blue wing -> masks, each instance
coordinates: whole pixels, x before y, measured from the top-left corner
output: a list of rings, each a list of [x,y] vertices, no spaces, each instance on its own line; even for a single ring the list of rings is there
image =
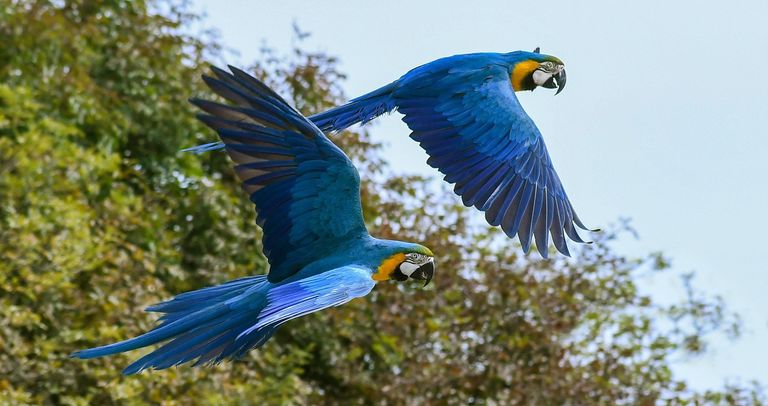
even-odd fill
[[[486,60],[481,65],[464,61],[460,64],[452,63],[429,64],[415,70],[403,77],[391,96],[412,132],[411,137],[418,142],[430,156],[428,164],[443,173],[447,182],[455,184],[454,192],[461,196],[464,204],[485,212],[486,219],[492,226],[500,225],[508,236],[518,235],[525,252],[529,251],[532,235],[542,256],[546,257],[549,234],[557,250],[569,256],[565,235],[578,242],[583,242],[573,225],[586,229],[573,210],[559,178],[554,169],[540,132],[518,101],[510,84],[510,69],[503,64],[490,63]]]
[[[292,275],[306,265],[332,252],[342,243],[355,236],[367,234],[362,215],[359,187],[359,175],[347,156],[337,147],[315,126],[264,84],[238,69],[230,67],[232,74],[212,67],[215,77],[204,76],[204,80],[212,90],[235,105],[228,105],[197,99],[191,101],[207,113],[197,116],[207,125],[217,131],[231,159],[236,163],[235,170],[251,200],[257,207],[257,223],[264,229],[263,250],[270,263],[269,282],[276,283]]]

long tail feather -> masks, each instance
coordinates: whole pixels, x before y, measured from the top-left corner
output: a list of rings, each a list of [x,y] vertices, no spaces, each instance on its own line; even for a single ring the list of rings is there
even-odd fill
[[[183,152],[191,152],[197,154],[201,154],[206,152],[225,148],[224,147],[224,143],[220,142],[213,142],[196,146],[194,147],[187,148],[180,150]]]
[[[352,100],[346,104],[336,107],[324,112],[309,117],[322,132],[340,131],[352,125],[359,123],[364,124],[383,114],[390,112],[396,107],[392,99],[391,94],[397,86],[397,81]]]
[[[157,328],[137,337],[113,344],[75,352],[70,356],[85,359],[115,354],[144,347],[168,340],[164,345],[128,366],[123,372],[127,375],[136,373],[149,368],[162,369],[197,359],[196,365],[202,363],[217,363],[225,359],[237,358],[251,348],[262,345],[272,336],[277,326],[269,325],[254,329],[252,327],[259,321],[259,314],[267,302],[267,293],[271,286],[263,275],[230,281],[224,284],[178,295],[173,299],[147,308],[148,311],[164,313]]]

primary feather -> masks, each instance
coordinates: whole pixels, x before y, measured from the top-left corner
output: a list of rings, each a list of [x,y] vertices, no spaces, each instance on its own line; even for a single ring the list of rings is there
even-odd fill
[[[278,282],[294,274],[310,262],[334,250],[351,236],[367,233],[363,222],[359,192],[359,175],[347,156],[322,134],[314,125],[267,87],[240,70],[230,67],[232,74],[213,67],[214,77],[204,77],[207,84],[220,95],[236,104],[228,105],[197,99],[191,101],[209,114],[198,116],[202,121],[218,132],[227,151],[236,165],[235,170],[258,211],[257,222],[264,230],[263,248],[270,264],[269,282]]]

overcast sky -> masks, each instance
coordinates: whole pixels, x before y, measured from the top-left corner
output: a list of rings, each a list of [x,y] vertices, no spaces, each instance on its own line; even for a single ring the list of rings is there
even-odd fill
[[[205,25],[219,30],[221,43],[240,54],[225,62],[243,65],[255,60],[263,40],[284,53],[292,47],[292,22],[313,34],[306,44],[309,50],[322,50],[341,58],[341,70],[350,77],[342,86],[351,98],[393,81],[411,68],[440,57],[480,51],[506,52],[540,46],[543,52],[557,56],[567,63],[568,86],[560,96],[544,89],[517,95],[542,132],[556,168],[580,217],[590,226],[603,227],[621,217],[631,217],[641,239],[623,241],[618,248],[628,255],[660,250],[671,256],[677,272],[696,271],[696,285],[712,294],[719,294],[744,317],[746,331],[739,341],[716,340],[709,355],[675,363],[675,372],[696,388],[718,387],[726,380],[768,379],[768,270],[765,264],[768,194],[768,1],[660,1],[620,2],[612,1],[484,2],[410,1],[356,2],[336,1],[231,1],[196,0],[195,8],[208,14]],[[401,171],[437,176],[425,163],[426,158],[396,114],[371,127],[375,139],[388,143],[388,159]],[[660,280],[648,285],[658,297],[673,299],[681,288]]]

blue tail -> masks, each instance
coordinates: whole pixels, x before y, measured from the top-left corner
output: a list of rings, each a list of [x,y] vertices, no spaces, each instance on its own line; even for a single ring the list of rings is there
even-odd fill
[[[329,110],[309,117],[319,129],[325,132],[340,131],[358,123],[364,124],[383,114],[390,112],[396,107],[393,100],[391,98],[391,94],[397,86],[397,81],[352,100],[346,104],[333,108]],[[224,148],[223,142],[213,142],[181,150],[185,152],[201,153]]]
[[[194,365],[220,362],[225,359],[236,359],[252,348],[261,346],[270,338],[277,328],[275,323],[256,329],[248,330],[258,322],[258,315],[265,306],[267,293],[272,285],[266,280],[266,274],[234,280],[220,285],[181,294],[171,300],[148,307],[148,311],[165,313],[160,319],[161,324],[151,331],[137,337],[113,344],[75,352],[70,356],[85,359],[115,354],[144,347],[172,339],[161,347],[136,361],[122,371],[128,376],[148,368],[163,369],[197,359]]]
[[[390,112],[396,107],[391,97],[391,94],[397,86],[397,81],[352,100],[346,104],[309,117],[322,132],[340,131],[354,124],[359,123],[364,124],[383,114]]]
[[[200,145],[193,147],[187,148],[180,150],[183,152],[192,152],[198,154],[206,152],[225,148],[224,147],[224,143],[220,141]]]

